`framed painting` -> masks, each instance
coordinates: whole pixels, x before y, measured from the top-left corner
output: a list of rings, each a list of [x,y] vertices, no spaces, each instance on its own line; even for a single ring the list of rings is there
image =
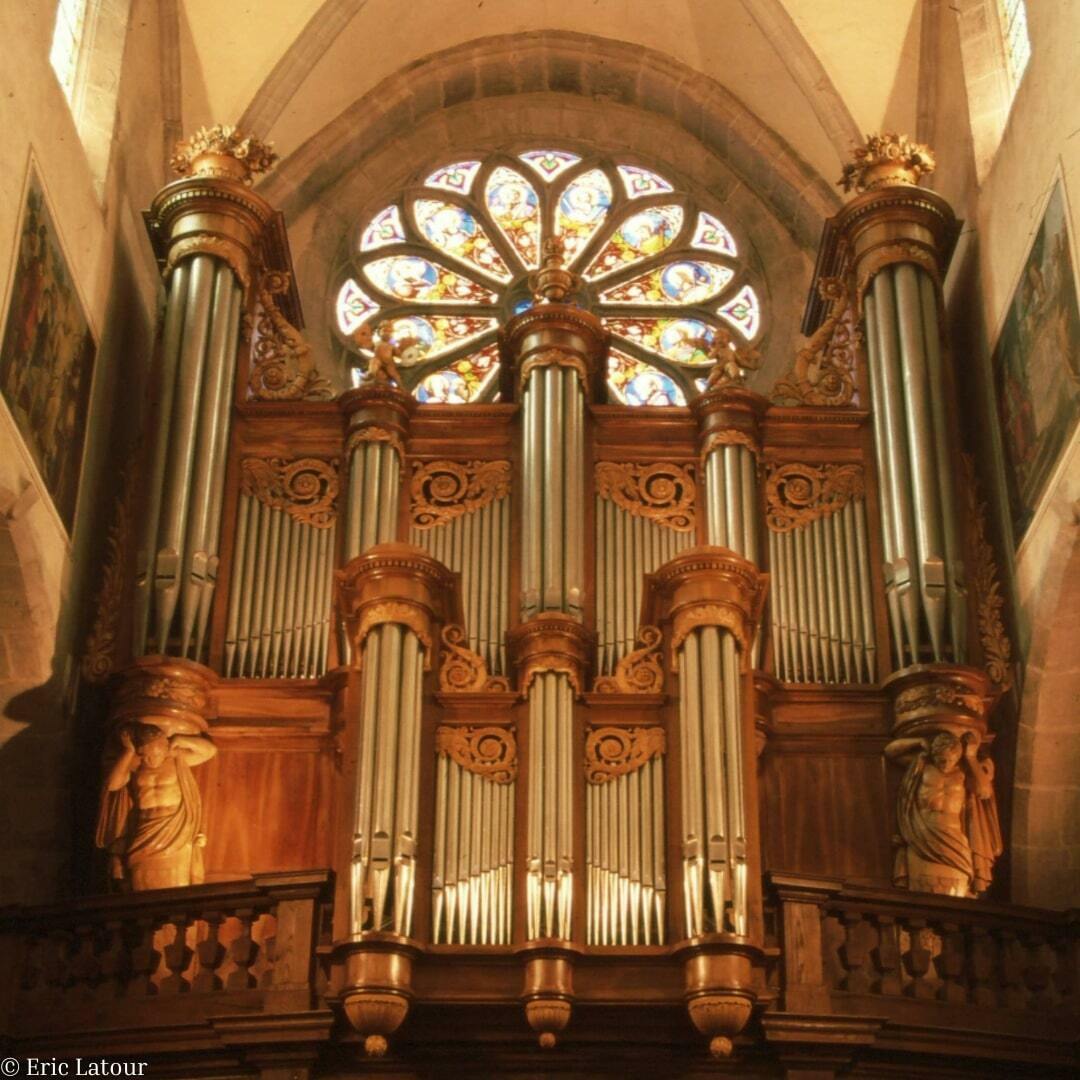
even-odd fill
[[[0,391],[69,535],[72,531],[86,432],[86,424],[96,347],[37,169],[31,159],[17,241],[0,353]]]
[[[1000,331],[992,361],[1006,467],[1006,479],[1015,541],[1019,544],[1080,415],[1080,312],[1068,226],[1068,211],[1061,179],[1054,185]]]

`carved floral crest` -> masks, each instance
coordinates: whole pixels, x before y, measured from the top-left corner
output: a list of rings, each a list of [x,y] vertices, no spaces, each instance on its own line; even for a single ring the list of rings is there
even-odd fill
[[[339,486],[337,460],[329,462],[314,458],[302,458],[289,461],[279,458],[261,458],[249,457],[241,461],[241,489],[244,495],[258,499],[272,508],[285,511],[297,521],[318,528],[329,528],[337,517],[337,499]]]
[[[921,177],[934,171],[936,164],[932,151],[926,146],[910,139],[907,135],[890,132],[867,136],[866,144],[853,149],[853,161],[844,166],[843,173],[838,185],[846,192],[855,191],[859,193],[890,185],[916,185]]]
[[[464,463],[444,460],[416,464],[410,486],[411,504],[411,523],[414,528],[427,529],[444,524],[459,516],[476,511],[493,501],[508,496],[510,489],[510,465],[508,461],[473,461]]]
[[[835,464],[815,465],[791,463],[772,468],[766,484],[766,523],[772,532],[787,532],[837,512],[851,499],[862,498],[864,494],[864,481],[862,468],[858,465]]]
[[[250,184],[253,176],[266,171],[276,162],[278,155],[272,150],[272,144],[245,135],[233,125],[215,125],[211,127],[201,127],[190,137],[176,143],[170,163],[175,172],[181,176],[195,175],[214,177],[226,176]]]
[[[663,462],[645,465],[631,462],[599,462],[596,467],[596,490],[600,496],[615,502],[621,508],[636,516],[644,517],[658,524],[679,532],[692,532],[695,527],[696,484],[690,469],[670,462]]]
[[[638,770],[652,758],[666,751],[666,738],[664,729],[657,726],[627,728],[612,726],[594,728],[587,734],[585,749],[585,767],[587,780],[595,785],[605,783]]]
[[[509,784],[514,781],[517,771],[517,747],[514,732],[511,728],[496,726],[472,726],[442,725],[436,728],[436,752],[449,758],[465,769],[499,784]]]

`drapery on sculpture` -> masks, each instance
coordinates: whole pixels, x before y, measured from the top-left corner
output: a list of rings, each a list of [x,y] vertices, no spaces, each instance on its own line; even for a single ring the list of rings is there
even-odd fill
[[[990,886],[993,860],[1004,851],[993,786],[994,768],[992,760],[978,758],[979,736],[970,730],[959,737],[946,730],[928,738],[899,738],[886,745],[885,754],[891,759],[909,762],[898,795],[897,816],[900,838],[894,871],[894,884],[914,890],[965,897],[981,893]]]
[[[202,830],[202,800],[190,769],[216,755],[216,747],[207,737],[169,733],[169,726],[140,722],[118,728],[120,754],[107,774],[102,793],[96,837],[97,846],[108,851],[112,881],[133,892],[198,884],[203,881],[202,848],[207,840]]]

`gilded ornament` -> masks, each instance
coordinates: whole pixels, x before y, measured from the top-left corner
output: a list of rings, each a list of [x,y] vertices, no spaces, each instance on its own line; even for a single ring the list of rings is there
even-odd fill
[[[517,745],[513,730],[507,727],[495,726],[479,726],[441,725],[436,728],[436,752],[449,758],[468,771],[499,784],[510,784],[515,780],[517,772]]]
[[[743,445],[756,456],[760,456],[761,449],[756,439],[749,432],[736,428],[726,428],[710,432],[706,438],[702,450],[702,460],[706,460],[711,452],[719,446],[734,445]]]
[[[259,286],[257,311],[252,332],[251,363],[249,389],[252,399],[266,401],[293,400],[324,400],[332,397],[332,389],[328,380],[322,377],[314,366],[311,347],[277,307],[275,297],[289,288],[290,275],[280,270],[263,274]]]
[[[605,726],[591,730],[587,736],[585,746],[585,768],[587,780],[593,784],[605,783],[638,770],[654,757],[666,751],[666,738],[664,729],[658,726],[632,727]]]
[[[744,671],[747,665],[750,645],[747,629],[745,613],[734,605],[706,602],[690,603],[678,610],[673,620],[672,639],[672,670],[677,672],[679,651],[684,641],[694,630],[704,627],[716,627],[728,630],[736,639],[740,652],[740,661]]]
[[[523,390],[531,374],[538,369],[554,366],[568,368],[575,371],[580,381],[583,393],[588,393],[588,368],[581,356],[556,348],[550,348],[530,355],[520,367],[519,384]]]
[[[169,249],[162,275],[167,279],[178,264],[188,257],[199,254],[205,254],[222,260],[231,268],[246,294],[250,284],[250,258],[248,252],[240,243],[227,237],[208,233],[199,233],[185,236],[172,244]]]
[[[271,508],[284,511],[300,523],[322,529],[331,528],[337,516],[337,499],[339,487],[337,459],[329,462],[314,458],[302,458],[289,461],[279,458],[261,458],[249,457],[241,461],[241,491],[246,496],[257,499]]]
[[[200,127],[194,135],[177,143],[170,161],[171,166],[178,175],[235,179],[249,186],[254,176],[270,169],[278,157],[270,144],[245,135],[233,125],[219,125]]]
[[[983,699],[977,694],[964,692],[951,685],[933,682],[929,682],[909,688],[898,694],[895,701],[894,708],[897,722],[909,720],[924,712],[938,713],[944,711],[956,711],[974,718],[982,717],[985,711]]]
[[[414,528],[428,529],[445,524],[457,517],[480,510],[491,502],[506,497],[510,490],[510,463],[506,461],[482,461],[460,462],[438,460],[415,465],[410,487],[411,505],[411,523]]]
[[[439,672],[439,689],[444,692],[510,691],[510,683],[505,677],[490,676],[482,657],[467,647],[467,636],[464,628],[456,624],[448,624],[442,629],[441,637],[444,647]]]
[[[707,377],[706,390],[745,385],[747,372],[759,370],[763,362],[763,357],[757,348],[748,344],[739,345],[734,335],[725,327],[717,327],[711,339],[702,337],[691,339],[689,343],[698,346],[713,362]]]
[[[396,363],[396,358],[403,356],[420,342],[418,338],[406,338],[396,344],[384,336],[384,330],[391,324],[382,324],[379,328],[380,339],[376,342],[375,333],[370,323],[365,323],[352,334],[351,341],[361,349],[372,354],[365,369],[364,385],[376,383],[404,387],[404,382]]]
[[[565,252],[565,244],[562,236],[556,235],[545,240],[543,246],[543,259],[541,269],[530,274],[528,280],[529,287],[535,299],[539,302],[560,303],[581,283],[578,276],[564,268]]]
[[[855,191],[859,193],[893,185],[916,185],[922,176],[933,172],[936,165],[933,153],[927,146],[913,141],[908,136],[890,132],[867,136],[866,144],[853,149],[853,161],[844,166],[842,177],[838,182],[845,192]]]
[[[900,239],[893,242],[878,246],[870,251],[860,260],[858,281],[856,287],[856,303],[860,308],[866,291],[876,274],[889,265],[904,263],[912,263],[919,266],[928,273],[940,289],[940,265],[935,251],[921,243],[906,239]]]
[[[766,524],[771,531],[781,533],[805,526],[811,522],[831,515],[841,510],[850,500],[863,498],[865,492],[862,466],[853,464],[837,464],[813,465],[798,463],[789,463],[771,469],[765,488],[766,500]]]
[[[798,350],[792,370],[778,381],[773,390],[773,399],[779,402],[792,401],[806,405],[840,407],[852,405],[855,395],[856,358],[861,337],[856,314],[849,292],[840,278],[820,278],[817,287],[822,298],[830,303],[829,314],[804,347]]]
[[[972,586],[976,602],[977,621],[985,668],[992,681],[1005,691],[1013,686],[1012,646],[1003,621],[1004,597],[1002,596],[998,569],[992,548],[987,538],[987,505],[979,499],[973,458],[969,455],[962,455],[972,556],[973,574]]]
[[[361,445],[373,442],[384,442],[389,444],[397,453],[399,460],[403,465],[405,458],[405,448],[399,434],[394,430],[377,426],[373,424],[367,425],[350,431],[346,443],[346,458],[351,460],[353,452]]]
[[[664,675],[661,659],[662,633],[656,626],[642,626],[638,632],[638,640],[641,646],[618,661],[614,675],[597,678],[595,688],[596,693],[659,694],[664,693]]]
[[[619,507],[635,516],[643,517],[678,532],[694,532],[696,521],[695,510],[696,486],[691,469],[667,461],[646,465],[629,462],[599,462],[596,467],[595,476],[597,494],[616,503]]]
[[[419,606],[405,601],[383,600],[368,604],[361,609],[351,640],[358,667],[364,641],[371,630],[376,626],[388,623],[400,624],[411,630],[420,641],[424,649],[424,670],[430,670],[432,649],[429,612]]]

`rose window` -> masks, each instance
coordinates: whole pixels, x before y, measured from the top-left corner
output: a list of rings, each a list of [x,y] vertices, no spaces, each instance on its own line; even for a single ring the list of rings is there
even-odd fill
[[[611,401],[631,405],[682,405],[699,390],[712,359],[708,352],[719,329],[749,342],[759,335],[762,311],[734,238],[724,223],[657,173],[636,165],[584,158],[561,150],[534,150],[511,157],[499,156],[444,165],[376,214],[356,234],[348,275],[336,294],[336,326],[357,360],[352,379],[359,382],[368,353],[351,338],[365,323],[396,347],[399,370],[420,402],[449,404],[498,400],[499,325],[533,304],[527,276],[540,266],[542,246],[548,235],[562,236],[567,267],[581,276],[580,290],[567,300],[598,315],[612,334],[607,381]]]

